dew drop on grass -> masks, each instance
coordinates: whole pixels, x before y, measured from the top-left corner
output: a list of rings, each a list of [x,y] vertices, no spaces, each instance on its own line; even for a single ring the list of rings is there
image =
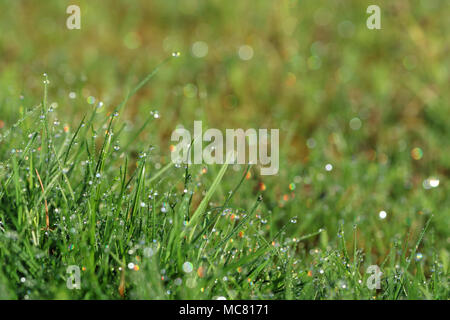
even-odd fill
[[[201,58],[205,57],[208,53],[208,44],[202,41],[198,41],[194,43],[191,48],[192,54],[197,58]]]
[[[360,129],[362,125],[362,123],[360,119],[356,117],[354,118],[353,118],[349,121],[349,125],[351,129],[355,131]]]
[[[172,57],[176,57],[176,58],[180,56],[181,55],[180,52],[173,52],[172,55]]]
[[[429,177],[423,181],[423,188],[428,190],[429,189],[438,187],[440,183],[440,180],[434,177]]]
[[[143,252],[145,257],[149,258],[153,256],[154,254],[154,249],[150,247],[146,247]]]
[[[298,223],[297,222],[297,217],[294,217],[290,219],[290,222],[294,224]]]
[[[91,105],[95,103],[96,100],[95,97],[91,96],[90,95],[87,99],[88,104],[92,104]]]
[[[192,263],[187,261],[183,264],[182,268],[185,273],[191,273],[193,270],[193,265]]]
[[[187,287],[191,289],[195,288],[197,285],[196,279],[194,278],[189,278],[188,280],[187,278],[186,285]]]
[[[238,55],[241,60],[247,61],[253,58],[254,52],[253,48],[249,45],[243,45],[239,47],[238,51]]]
[[[316,142],[314,138],[310,138],[306,141],[308,142],[306,143],[308,148],[311,149],[315,148],[316,144]]]
[[[416,147],[411,150],[411,156],[414,160],[418,160],[422,159],[423,155],[423,152],[421,148],[417,147]]]

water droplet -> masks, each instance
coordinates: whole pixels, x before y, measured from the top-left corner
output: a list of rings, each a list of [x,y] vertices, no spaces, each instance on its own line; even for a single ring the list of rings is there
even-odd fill
[[[254,52],[252,47],[248,45],[243,45],[241,46],[240,46],[238,51],[238,55],[241,60],[247,61],[251,59],[252,59]]]
[[[360,119],[356,117],[354,118],[349,121],[349,125],[351,129],[355,131],[360,129],[362,125],[362,123]]]
[[[194,43],[191,48],[192,53],[195,57],[200,58],[205,57],[208,53],[208,44],[202,41],[198,41]]]
[[[415,160],[420,160],[423,156],[423,152],[421,148],[416,147],[411,150],[411,157]]]
[[[91,96],[90,95],[87,99],[87,102],[92,105],[93,104],[94,104],[96,100],[95,97]]]
[[[185,273],[189,273],[193,271],[193,264],[190,262],[185,262],[182,267],[182,268]]]
[[[316,142],[314,138],[310,138],[306,141],[308,142],[306,143],[308,148],[311,149],[315,148],[316,144]]]
[[[438,187],[440,183],[440,180],[434,177],[429,177],[423,181],[423,188],[425,189],[429,189]]]
[[[153,256],[154,254],[154,249],[150,247],[145,247],[147,248],[144,248],[143,252],[145,257],[147,257],[148,258]]]

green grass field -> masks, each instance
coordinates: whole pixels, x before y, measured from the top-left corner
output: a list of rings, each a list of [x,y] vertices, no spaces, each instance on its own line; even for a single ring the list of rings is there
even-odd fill
[[[449,77],[449,4],[447,0],[373,1],[381,7],[382,30],[369,30],[366,25],[368,1],[352,0],[209,1],[197,0],[163,1],[72,1],[81,7],[81,30],[66,29],[66,1],[3,0],[0,9],[0,299],[449,299],[448,277],[450,234],[450,204],[448,178],[450,170]],[[280,128],[280,169],[277,175],[261,176],[258,166],[232,165],[174,165],[170,159],[171,133],[179,124],[191,129],[194,120],[202,120],[205,128]],[[378,265],[382,273],[380,290],[368,288],[370,265]],[[81,289],[70,289],[69,265],[80,269]]]

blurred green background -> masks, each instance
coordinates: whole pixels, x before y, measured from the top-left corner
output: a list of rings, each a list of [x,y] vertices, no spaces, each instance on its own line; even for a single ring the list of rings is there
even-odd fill
[[[72,128],[92,106],[86,101],[91,95],[105,104],[98,112],[108,113],[119,104],[130,88],[173,52],[180,52],[181,56],[162,67],[157,76],[130,101],[122,114],[130,126],[138,128],[152,111],[158,110],[161,118],[131,143],[130,152],[139,152],[140,142],[159,145],[163,163],[169,160],[170,134],[179,123],[191,129],[194,120],[203,120],[206,126],[217,128],[280,128],[280,172],[278,176],[257,177],[257,171],[247,183],[254,194],[263,190],[267,207],[274,216],[285,217],[298,216],[302,223],[294,227],[299,234],[324,226],[330,234],[337,231],[339,219],[345,219],[348,229],[354,223],[362,224],[361,246],[372,242],[375,252],[386,252],[390,238],[404,234],[409,227],[416,236],[425,220],[434,213],[433,225],[439,248],[449,248],[449,204],[447,179],[450,165],[449,134],[449,2],[445,0],[403,0],[391,1],[331,0],[225,1],[221,0],[139,1],[58,1],[1,0],[0,8],[0,134],[18,120],[25,111],[41,101],[43,93],[42,74],[46,71],[50,80],[49,101],[58,103],[57,113],[61,121]],[[68,30],[66,8],[70,3],[81,6],[81,30]],[[381,30],[368,30],[366,9],[371,3],[381,6]],[[246,192],[235,201],[243,206],[252,201]],[[440,181],[438,188],[429,188],[425,181],[431,177]],[[381,221],[377,214],[382,210],[387,211],[387,218]],[[323,168],[328,162],[334,167],[330,173]]]

